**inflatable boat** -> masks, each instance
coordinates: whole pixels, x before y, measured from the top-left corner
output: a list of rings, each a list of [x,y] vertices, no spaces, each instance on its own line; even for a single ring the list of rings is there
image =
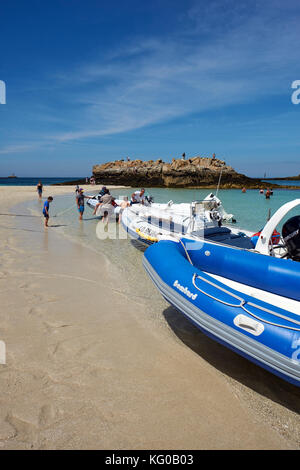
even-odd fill
[[[183,238],[178,242],[168,240],[162,241],[149,247],[144,254],[143,263],[148,274],[164,298],[209,336],[272,373],[295,385],[300,387],[300,216],[294,216],[283,225],[282,235],[284,254],[275,257],[266,238],[266,229],[260,241],[259,247],[262,251],[249,250],[203,240],[199,241]],[[272,228],[269,224],[270,238]]]
[[[135,204],[125,209],[122,215],[122,223],[123,227],[128,233],[131,238],[136,239],[145,244],[149,245],[163,239],[178,239],[184,235],[196,238],[202,237],[204,232],[208,236],[219,236],[228,238],[231,231],[227,228],[221,227],[223,222],[235,220],[232,214],[227,214],[224,209],[220,200],[211,193],[202,201],[195,201],[191,203],[174,204],[172,200],[165,204],[161,204],[153,203],[149,205]],[[239,231],[237,230],[235,236]]]

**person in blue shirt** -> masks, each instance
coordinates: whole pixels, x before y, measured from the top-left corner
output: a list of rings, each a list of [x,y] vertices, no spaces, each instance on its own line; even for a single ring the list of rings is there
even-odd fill
[[[43,208],[43,212],[45,223],[45,227],[48,227],[48,223],[50,215],[49,214],[50,203],[53,201],[53,197],[51,196],[49,196],[45,202]]]

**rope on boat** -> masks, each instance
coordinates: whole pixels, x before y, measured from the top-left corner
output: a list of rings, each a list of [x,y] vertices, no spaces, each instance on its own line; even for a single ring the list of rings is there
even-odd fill
[[[248,302],[244,299],[233,293],[218,285],[213,282],[206,279],[196,273],[194,273],[192,280],[194,287],[203,294],[225,305],[236,308],[241,308],[247,313],[256,319],[262,322],[269,324],[273,326],[300,331],[300,328],[291,327],[291,326],[282,325],[272,322],[266,320],[256,315],[248,310],[245,306],[246,302],[250,306],[254,307],[265,312],[294,324],[300,325],[299,321],[292,319],[268,309],[254,303]],[[226,302],[206,292],[198,287],[195,282],[196,278],[198,278],[207,283],[236,299],[241,303],[237,304],[239,305]]]
[[[179,241],[181,244],[184,250],[188,260],[193,267],[193,264],[188,252],[184,244],[180,238]]]

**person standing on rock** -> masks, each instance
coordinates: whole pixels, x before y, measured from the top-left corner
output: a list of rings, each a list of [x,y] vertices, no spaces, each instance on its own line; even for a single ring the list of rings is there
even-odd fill
[[[182,158],[184,161],[186,156],[185,152],[182,154]]]
[[[215,160],[216,156],[215,153],[213,153],[212,160]]]

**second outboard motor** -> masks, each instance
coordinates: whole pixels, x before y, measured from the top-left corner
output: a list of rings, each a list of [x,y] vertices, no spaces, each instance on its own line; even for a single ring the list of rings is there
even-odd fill
[[[153,203],[154,199],[152,196],[146,196],[145,199],[148,203],[150,205]]]
[[[300,216],[294,216],[285,223],[282,228],[282,236],[286,245],[289,257],[295,261],[300,261]]]

